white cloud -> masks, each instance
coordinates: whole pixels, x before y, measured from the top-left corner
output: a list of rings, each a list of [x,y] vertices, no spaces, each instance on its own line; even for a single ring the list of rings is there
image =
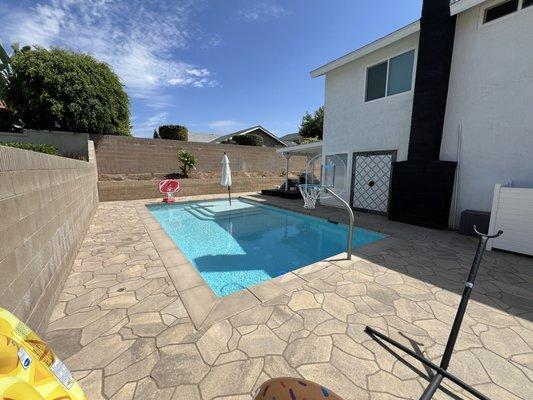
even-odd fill
[[[190,83],[187,79],[183,78],[171,78],[173,79],[169,79],[168,82],[169,84],[174,86],[179,85],[185,85],[189,83]]]
[[[133,122],[133,129],[135,136],[140,137],[153,137],[153,133],[155,129],[166,122],[167,122],[168,112],[160,112],[146,119],[144,122],[137,124],[134,122],[139,118],[134,117],[132,118]]]
[[[227,133],[242,129],[246,127],[245,123],[239,121],[229,120],[214,120],[207,124],[209,127],[217,132],[222,132]]]
[[[203,87],[216,85],[216,81],[209,78],[211,74],[209,70],[176,59],[174,52],[187,47],[194,38],[194,32],[189,21],[195,9],[194,0],[167,1],[155,0],[148,2],[141,0],[43,0],[30,10],[14,11],[4,17],[0,17],[0,24],[6,28],[2,34],[9,42],[18,41],[23,45],[60,46],[91,53],[97,58],[110,64],[125,85],[131,96],[142,98],[147,98],[159,93],[160,89],[169,86],[184,86]]]
[[[265,2],[257,2],[250,5],[245,9],[240,12],[242,18],[249,21],[254,21],[268,19],[278,19],[290,15],[290,12],[279,5],[273,3]]]
[[[206,87],[204,86],[213,87],[218,83],[214,80],[209,78],[210,74],[210,71],[206,69],[190,68],[185,70],[185,76],[181,77],[172,78],[167,81],[168,84],[174,86],[184,86],[191,85],[195,87]]]
[[[197,79],[189,78],[184,79],[182,78],[175,78],[169,80],[168,83],[173,86],[184,86],[191,85],[198,88],[207,87],[213,87],[217,85],[216,81],[209,80],[204,78],[196,80]]]
[[[206,69],[201,69],[191,68],[193,69],[188,69],[186,70],[187,74],[198,77],[203,77],[210,76],[210,72]]]

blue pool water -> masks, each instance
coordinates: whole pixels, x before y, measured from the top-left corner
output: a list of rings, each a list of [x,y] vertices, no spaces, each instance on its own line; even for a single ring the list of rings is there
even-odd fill
[[[330,223],[324,220],[277,208],[234,199],[230,208],[228,200],[223,200],[166,205],[150,205],[149,209],[162,227],[189,260],[198,270],[217,296],[221,297],[345,251],[348,232],[347,225]],[[354,248],[382,239],[385,235],[377,232],[356,228],[353,242]]]

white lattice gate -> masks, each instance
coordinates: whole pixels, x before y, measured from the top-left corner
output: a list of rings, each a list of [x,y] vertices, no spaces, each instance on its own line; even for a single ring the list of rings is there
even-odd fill
[[[352,207],[358,210],[384,214],[388,212],[392,166],[396,156],[396,151],[378,151],[376,152],[354,153],[353,156],[352,179]]]

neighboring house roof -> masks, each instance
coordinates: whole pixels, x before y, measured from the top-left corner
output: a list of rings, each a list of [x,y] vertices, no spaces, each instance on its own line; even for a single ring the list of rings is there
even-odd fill
[[[393,32],[341,57],[330,62],[310,72],[311,77],[314,78],[325,74],[350,62],[354,61],[402,39],[419,31],[420,29],[420,21],[416,21]],[[450,9],[451,15],[456,15],[480,4],[488,0],[452,0],[450,3]]]
[[[215,134],[208,133],[190,132],[189,131],[188,137],[188,141],[191,142],[209,143],[219,138],[219,135]]]
[[[297,133],[293,133],[284,135],[285,136],[280,137],[280,139],[288,145],[290,146],[293,145],[298,144],[298,140],[302,138],[298,132]]]
[[[282,146],[286,148],[287,144],[279,138],[260,125],[257,125],[252,127],[248,128],[235,132],[222,136],[220,136],[210,142],[213,143],[220,143],[224,141],[232,138],[235,136],[245,135],[246,134],[259,129],[276,141]]]

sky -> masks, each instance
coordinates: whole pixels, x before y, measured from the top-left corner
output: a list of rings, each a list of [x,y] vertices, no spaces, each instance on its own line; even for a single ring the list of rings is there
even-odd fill
[[[418,19],[420,14],[422,0],[391,0],[378,2],[374,0],[70,0],[0,0],[0,41],[6,46],[16,41],[23,45],[58,46],[88,53],[109,64],[118,75],[130,97],[133,134],[140,137],[152,137],[154,128],[165,123],[185,125],[192,132],[225,134],[259,124],[279,136],[298,131],[302,116],[324,104],[324,77],[311,79],[310,71]]]

